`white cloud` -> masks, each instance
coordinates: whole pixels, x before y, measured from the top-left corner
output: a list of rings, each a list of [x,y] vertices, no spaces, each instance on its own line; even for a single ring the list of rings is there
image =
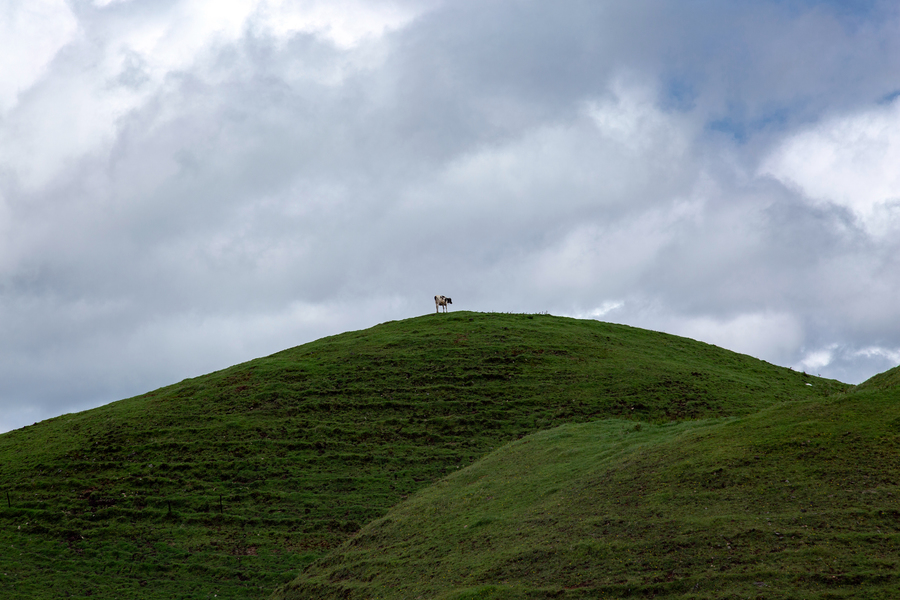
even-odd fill
[[[496,218],[495,227],[520,226],[525,221],[536,222],[543,226],[577,216],[579,226],[584,225],[586,215],[633,213],[659,205],[668,205],[690,191],[698,175],[697,166],[687,151],[693,134],[687,121],[675,115],[665,114],[647,99],[648,91],[616,81],[605,98],[583,103],[579,113],[563,122],[550,123],[523,130],[519,136],[501,143],[483,145],[449,162],[436,181],[427,181],[428,188],[415,187],[404,199],[403,209],[433,211],[439,207],[456,213]]]
[[[662,208],[654,211],[642,211],[635,215],[603,225],[593,224],[575,227],[558,243],[543,250],[532,263],[531,278],[537,288],[554,289],[559,295],[568,292],[582,296],[586,293],[623,294],[644,277],[646,269],[655,263],[659,254],[678,234],[678,211]]]
[[[876,346],[872,346],[856,351],[854,354],[859,357],[867,357],[865,358],[877,357],[885,359],[895,365],[900,364],[900,348],[887,348]]]
[[[14,106],[20,93],[29,88],[45,74],[49,64],[60,50],[73,40],[78,35],[78,23],[65,0],[30,0],[26,2],[3,2],[0,6],[0,115]]]
[[[248,32],[263,39],[283,41],[299,33],[313,35],[337,47],[342,60],[304,59],[283,75],[289,84],[304,85],[304,79],[335,86],[357,68],[371,68],[380,55],[373,47],[354,49],[407,24],[431,4],[417,5],[387,1],[344,0],[339,2],[274,0],[183,0],[138,11],[118,10],[120,2],[98,4],[98,13],[84,12],[79,24],[63,0],[56,2],[10,3],[0,25],[0,110],[9,110],[8,118],[0,123],[0,161],[24,188],[35,191],[47,185],[66,168],[75,167],[82,157],[109,152],[122,126],[122,117],[158,102],[157,122],[175,119],[181,107],[163,100],[188,72],[196,88],[223,83],[223,79],[240,78],[253,66],[244,63],[237,45]],[[71,47],[64,60],[58,59],[51,77],[41,80],[59,49],[68,43]],[[219,53],[231,45],[234,56],[224,69],[218,62]],[[27,87],[29,94],[27,101],[17,103],[18,94]]]
[[[375,2],[360,0],[307,0],[303,1],[279,0],[259,2],[258,13],[265,28],[278,37],[285,37],[300,32],[323,36],[342,48],[349,49],[368,38],[380,36],[404,26],[436,2],[423,2],[417,5],[392,2]]]
[[[900,222],[900,146],[900,100],[887,105],[871,107],[856,113],[828,118],[802,131],[790,134],[762,163],[760,171],[764,175],[770,175],[789,186],[796,189],[813,203],[832,203],[845,207],[853,212],[871,233],[881,236],[896,230]]]
[[[585,312],[577,313],[571,316],[580,319],[600,319],[624,307],[626,304],[622,301],[615,301],[611,300],[604,302],[598,306]]]
[[[822,347],[802,352],[800,360],[793,365],[794,369],[818,375],[823,374],[828,377],[836,377],[841,380],[852,383],[857,383],[870,376],[875,372],[880,372],[897,366],[900,362],[900,348],[893,348],[874,345],[862,348],[854,348],[852,344],[831,343]]]
[[[621,74],[610,84],[610,96],[587,103],[587,111],[602,136],[615,142],[619,149],[633,155],[641,155],[646,159],[661,161],[678,160],[689,150],[690,132],[687,127],[688,121],[673,114],[663,113],[656,105],[657,92],[652,86],[635,81]]]
[[[794,367],[797,370],[818,374],[822,368],[826,367],[834,361],[835,357],[835,352],[838,348],[838,344],[831,344],[827,347],[807,352]]]
[[[349,50],[366,40],[384,35],[405,25],[427,8],[428,4],[414,6],[389,1],[369,2],[361,0],[302,0],[182,0],[171,5],[170,10],[113,19],[117,30],[106,30],[110,40],[111,58],[120,61],[133,53],[145,61],[158,82],[167,73],[185,69],[213,48],[233,43],[249,32],[258,36],[283,40],[299,33],[314,35],[330,42],[344,50]]]
[[[766,312],[754,312],[741,314],[729,319],[706,317],[687,317],[670,323],[669,331],[676,334],[700,340],[731,350],[782,364],[797,352],[804,340],[804,333],[802,325],[797,318],[788,313]]]

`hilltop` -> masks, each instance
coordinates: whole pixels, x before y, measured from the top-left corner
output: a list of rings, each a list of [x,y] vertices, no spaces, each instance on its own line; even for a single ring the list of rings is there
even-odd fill
[[[776,405],[823,400],[852,388],[839,382],[820,379],[685,338],[618,325],[540,315],[457,313],[413,318],[327,338],[89,411],[59,417],[0,436],[0,500],[8,500],[0,511],[0,587],[4,599],[58,596],[105,598],[170,598],[174,597],[263,598],[406,498],[512,441],[557,426],[611,418],[654,424],[748,415]]]

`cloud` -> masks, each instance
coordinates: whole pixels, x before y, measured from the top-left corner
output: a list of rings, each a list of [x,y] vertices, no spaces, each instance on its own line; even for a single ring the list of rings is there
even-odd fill
[[[832,344],[827,347],[812,351],[805,354],[798,364],[796,368],[804,371],[819,372],[822,368],[830,365],[835,360],[835,352],[838,348],[837,344]]]
[[[339,2],[320,0],[301,2],[291,2],[287,0],[274,0],[259,4],[257,26],[262,22],[264,28],[280,38],[285,38],[300,32],[324,36],[342,49],[351,49],[370,37],[379,37],[391,31],[400,29],[436,3],[432,2],[406,2],[347,0]]]
[[[900,348],[891,348],[875,346],[859,348],[852,345],[831,343],[823,347],[803,352],[801,360],[794,365],[794,369],[819,375],[823,374],[839,380],[860,382],[862,378],[852,376],[855,372],[866,371],[871,375],[884,371],[900,364]]]
[[[573,315],[575,318],[584,319],[601,319],[624,307],[626,303],[619,301],[605,301],[601,305],[589,310],[586,312]]]
[[[239,50],[273,48],[273,52],[290,53],[294,40],[310,37],[312,51],[321,43],[334,49],[291,61],[288,71],[276,74],[295,84],[308,82],[336,84],[354,70],[371,67],[380,57],[376,46],[359,47],[409,23],[428,6],[402,2],[346,0],[340,2],[239,0],[219,1],[185,0],[163,3],[116,2],[97,5],[98,11],[87,11],[78,22],[65,6],[38,3],[34,9],[16,8],[6,25],[13,35],[6,56],[27,56],[31,61],[11,61],[6,67],[5,88],[0,88],[0,100],[11,113],[5,127],[0,128],[0,160],[19,185],[35,192],[87,154],[107,154],[130,115],[154,105],[161,111],[178,110],[164,101],[174,89],[188,83],[198,88],[228,84],[236,75],[245,76],[260,68],[265,56],[245,56]],[[160,113],[163,120],[177,118],[174,113]]]
[[[854,114],[831,117],[790,135],[764,159],[759,171],[764,175],[770,175],[796,190],[811,202],[817,204],[834,204],[848,209],[871,234],[882,236],[895,232],[900,224],[900,174],[895,167],[900,161],[900,102],[895,100],[886,105],[868,107]]]
[[[0,115],[16,104],[19,94],[30,87],[45,75],[51,62],[60,50],[75,39],[78,32],[78,21],[64,0],[36,0],[25,3],[6,2],[0,10]]]
[[[700,340],[737,352],[746,354],[778,364],[783,364],[797,353],[802,346],[805,336],[803,323],[794,315],[787,313],[763,312],[738,314],[730,317],[691,317],[687,315],[674,315],[656,306],[637,318],[652,327],[689,338]]]

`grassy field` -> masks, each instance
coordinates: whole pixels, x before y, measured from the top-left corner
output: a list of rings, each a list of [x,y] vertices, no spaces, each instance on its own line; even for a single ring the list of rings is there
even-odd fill
[[[616,417],[618,421],[589,427],[642,427],[628,439],[702,426],[682,420],[750,416],[767,407],[806,406],[849,391],[850,386],[805,375],[684,338],[617,325],[540,315],[457,313],[419,317],[334,336],[83,413],[62,416],[0,436],[0,598],[264,598],[406,498],[515,440],[554,427]]]
[[[367,526],[338,551],[307,569],[303,576],[276,594],[279,599],[316,598],[498,598],[507,599],[661,597],[680,598],[900,598],[900,393],[889,393],[865,391],[832,399],[780,405],[746,417],[654,425],[614,419],[562,426],[510,443],[479,462],[426,489]]]

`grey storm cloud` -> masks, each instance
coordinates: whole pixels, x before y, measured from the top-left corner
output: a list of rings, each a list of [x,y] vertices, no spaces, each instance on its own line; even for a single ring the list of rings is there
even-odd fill
[[[247,0],[225,4],[201,0],[41,0],[7,3],[0,16],[0,55],[27,57],[0,66],[0,430],[121,398],[327,335],[428,312],[434,293],[452,295],[459,309],[538,312],[600,318],[687,335],[788,366],[855,382],[900,363],[898,242],[900,183],[895,167],[900,156],[900,16],[892,2],[516,2],[492,0],[441,2]]]

